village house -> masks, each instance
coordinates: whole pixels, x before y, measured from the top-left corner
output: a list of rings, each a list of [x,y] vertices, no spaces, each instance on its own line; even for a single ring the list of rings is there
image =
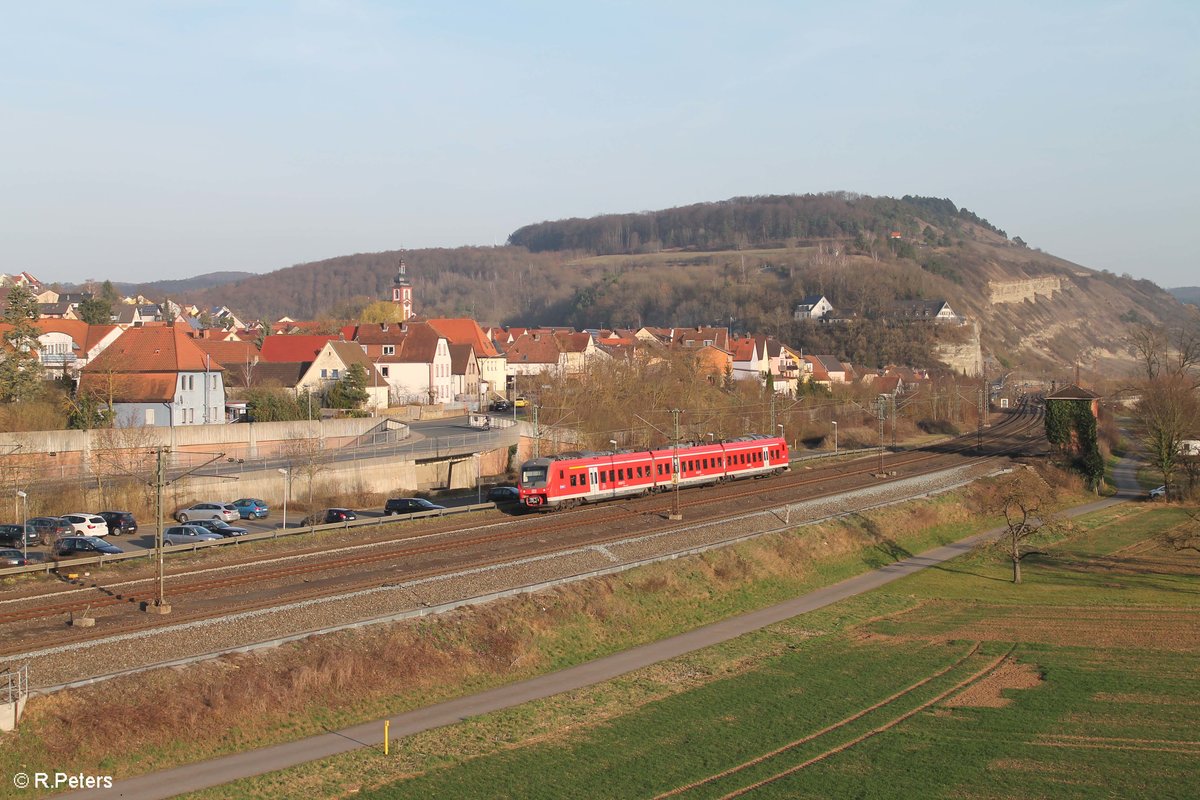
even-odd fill
[[[834,308],[824,295],[810,295],[805,297],[797,304],[793,318],[799,321],[820,319],[833,312]]]
[[[152,426],[172,427],[188,425],[221,424],[225,422],[224,366],[200,349],[181,327],[158,326],[128,329],[81,370],[79,391],[114,409],[114,424],[123,427]]]

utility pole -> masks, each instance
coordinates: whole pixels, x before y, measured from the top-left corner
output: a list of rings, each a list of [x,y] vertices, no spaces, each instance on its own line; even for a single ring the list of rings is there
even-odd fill
[[[897,408],[896,403],[896,394],[892,393],[890,396],[891,404],[891,445],[894,450],[897,446],[896,427]]]
[[[164,490],[166,483],[165,456],[163,447],[159,445],[156,449],[157,462],[156,467],[155,479],[157,514],[157,530],[155,540],[157,563],[157,586],[156,599],[153,607],[147,606],[146,610],[161,614],[170,613],[171,607],[165,602],[164,581],[164,555],[163,550],[164,518]]]
[[[879,472],[881,476],[884,471],[884,423],[886,415],[885,395],[878,395],[878,417],[879,439]]]
[[[989,404],[989,390],[986,367],[986,361],[981,365],[982,385],[979,392],[979,403],[977,412],[978,416],[977,429],[977,448],[982,450],[983,446],[983,441],[984,421],[987,408]]]
[[[770,400],[770,429],[773,435],[777,425],[776,420],[776,405],[775,407],[776,394],[772,389]]]
[[[534,458],[540,458],[540,440],[539,417],[538,415],[540,406],[536,402],[533,406],[534,449]]]
[[[986,400],[986,387],[979,390],[977,434],[977,448],[982,450],[983,444],[984,419],[987,401]]]
[[[678,453],[678,446],[680,438],[679,429],[680,409],[672,409],[673,421],[673,436],[672,441],[673,447],[672,470],[673,494],[672,509],[668,520],[682,520],[682,516],[679,501],[679,475],[680,467]]]

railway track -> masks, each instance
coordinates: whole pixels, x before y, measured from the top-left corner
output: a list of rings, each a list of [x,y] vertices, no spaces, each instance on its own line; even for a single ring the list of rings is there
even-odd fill
[[[600,547],[631,535],[615,523],[637,517],[653,520],[661,531],[680,526],[666,523],[661,494],[641,501],[608,503],[567,513],[542,516],[531,523],[525,516],[520,523],[490,521],[467,529],[445,525],[421,530],[416,537],[353,545],[339,553],[325,548],[261,560],[251,559],[235,564],[169,576],[169,595],[178,607],[180,598],[197,598],[190,608],[179,608],[168,620],[140,614],[122,616],[118,624],[63,630],[52,624],[67,616],[153,601],[156,595],[153,578],[132,580],[109,586],[78,587],[9,601],[12,606],[30,602],[33,607],[11,608],[0,613],[0,630],[40,620],[39,645],[46,647],[62,641],[77,643],[123,633],[307,600],[435,576],[451,571],[444,563],[453,561],[455,569],[496,567],[514,560],[552,554],[580,544],[579,532],[598,522],[605,530],[587,532],[586,544]],[[712,522],[746,513],[742,500],[811,489],[823,483],[834,484],[825,492],[808,492],[804,501],[845,492],[850,479],[874,480],[879,471],[872,457],[808,475],[796,472],[772,481],[744,481],[723,485],[719,491],[685,492],[681,508],[717,505],[738,509],[707,513],[705,521]],[[939,446],[936,451],[910,451],[887,456],[885,469],[908,477],[945,468],[941,461],[958,457],[975,447],[973,441],[958,441]],[[1012,413],[989,430],[979,459],[1001,458],[1022,445],[1041,419],[1036,415]],[[246,589],[259,591],[272,584],[284,584],[268,598],[242,598],[215,609],[203,607],[203,597]],[[0,658],[28,649],[28,642],[0,647]],[[442,564],[423,568],[413,565],[421,559],[441,558]],[[318,556],[318,561],[305,561],[303,555]],[[78,595],[69,599],[56,599],[68,593]]]

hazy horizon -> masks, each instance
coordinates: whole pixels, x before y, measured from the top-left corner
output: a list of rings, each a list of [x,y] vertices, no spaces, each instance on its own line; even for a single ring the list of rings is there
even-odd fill
[[[19,4],[6,9],[7,46],[0,56],[0,140],[9,156],[0,163],[0,272],[29,271],[46,282],[100,279],[138,283],[225,271],[265,272],[356,252],[502,244],[513,230],[536,221],[680,206],[744,195],[852,191],[871,195],[948,197],[1037,248],[1089,268],[1148,278],[1166,288],[1196,284],[1193,249],[1181,235],[1196,216],[1197,157],[1200,7],[1185,2],[1018,4],[981,8],[948,3],[870,2],[849,7],[785,2],[606,4],[598,7],[470,4],[428,9],[418,4],[310,1],[266,5],[89,3]]]

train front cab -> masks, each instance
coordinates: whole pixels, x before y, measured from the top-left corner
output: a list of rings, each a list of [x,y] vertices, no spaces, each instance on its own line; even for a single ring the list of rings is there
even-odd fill
[[[546,508],[547,500],[548,475],[552,460],[544,458],[538,458],[526,462],[522,465],[518,479],[519,498],[522,505],[534,509]]]

